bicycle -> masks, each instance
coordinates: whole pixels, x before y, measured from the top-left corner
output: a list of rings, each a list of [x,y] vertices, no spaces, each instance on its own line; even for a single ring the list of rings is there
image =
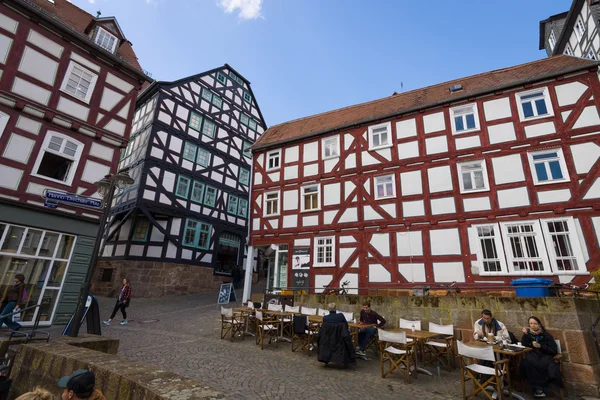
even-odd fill
[[[325,288],[324,292],[325,294],[334,295],[344,295],[348,294],[347,292],[347,288],[350,283],[349,281],[344,281],[341,286],[340,288],[329,288],[329,285],[325,285],[324,288]]]

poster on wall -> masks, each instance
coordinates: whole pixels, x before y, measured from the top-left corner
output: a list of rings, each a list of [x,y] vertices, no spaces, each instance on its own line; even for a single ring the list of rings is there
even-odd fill
[[[310,269],[310,248],[306,247],[307,248],[294,248],[293,252],[292,261],[292,269],[297,270],[301,269],[308,270]]]

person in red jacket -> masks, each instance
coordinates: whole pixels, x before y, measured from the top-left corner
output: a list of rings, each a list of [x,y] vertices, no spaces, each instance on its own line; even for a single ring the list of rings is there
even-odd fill
[[[102,321],[106,325],[110,325],[111,320],[115,317],[116,314],[119,309],[121,310],[123,317],[123,321],[119,324],[124,325],[128,324],[126,309],[129,305],[131,296],[131,287],[128,279],[126,277],[123,281],[123,285],[119,292],[116,304],[110,318],[106,321]]]

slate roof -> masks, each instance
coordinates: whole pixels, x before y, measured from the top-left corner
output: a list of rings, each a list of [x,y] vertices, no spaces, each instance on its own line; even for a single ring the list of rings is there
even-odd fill
[[[402,114],[470,98],[476,96],[521,85],[528,82],[534,82],[567,73],[600,65],[599,61],[590,60],[561,55],[541,60],[458,79],[368,102],[291,121],[270,127],[252,147],[253,150],[270,147],[284,143],[380,120],[388,119]],[[451,94],[448,88],[457,84],[461,84],[464,89]]]

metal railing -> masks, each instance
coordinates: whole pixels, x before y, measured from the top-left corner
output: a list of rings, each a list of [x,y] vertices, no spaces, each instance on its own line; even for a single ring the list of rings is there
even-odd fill
[[[9,337],[9,340],[15,337],[25,337],[25,343],[32,339],[39,340],[43,340],[50,341],[50,333],[44,332],[39,331],[39,325],[42,314],[39,310],[34,320],[34,324],[32,326],[28,326],[20,328],[21,329],[29,330],[28,332],[19,330],[18,331],[12,330]],[[8,314],[0,315],[0,319],[13,316],[31,310],[35,309],[41,306],[41,304],[38,304],[14,311]],[[37,334],[41,334],[46,337],[40,338],[34,338]]]

